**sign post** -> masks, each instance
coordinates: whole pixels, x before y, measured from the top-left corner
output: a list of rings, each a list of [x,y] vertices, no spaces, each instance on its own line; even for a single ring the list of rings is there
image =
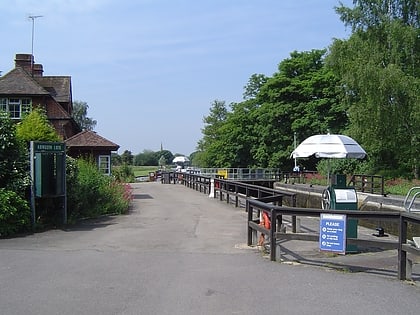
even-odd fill
[[[50,204],[55,204],[55,200],[60,203],[58,207],[62,209],[63,219],[64,225],[67,221],[66,179],[66,147],[64,142],[46,142],[30,141],[30,163],[32,184],[31,187],[31,197],[32,219],[33,226],[36,222],[36,198],[40,201],[48,199],[54,200]]]
[[[329,251],[334,252],[345,253],[346,247],[346,215],[335,214],[321,213],[320,222],[320,226],[319,245],[321,251]]]

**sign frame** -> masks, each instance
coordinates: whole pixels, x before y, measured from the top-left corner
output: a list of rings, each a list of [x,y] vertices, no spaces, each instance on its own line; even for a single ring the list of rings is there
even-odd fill
[[[60,199],[62,203],[62,211],[63,223],[67,224],[67,198],[66,175],[66,147],[65,142],[30,141],[30,160],[31,190],[31,199],[32,225],[35,226],[36,222],[36,199]],[[45,183],[45,179],[50,180],[50,178],[45,178],[45,174],[43,174],[43,158],[45,158],[46,165],[48,162],[53,169],[52,183],[49,183],[52,190],[47,193],[37,192],[35,188],[40,187]]]
[[[346,228],[347,216],[344,214],[339,214],[321,213],[320,218],[319,241],[319,247],[321,251],[325,251],[341,253],[345,253],[346,249]]]

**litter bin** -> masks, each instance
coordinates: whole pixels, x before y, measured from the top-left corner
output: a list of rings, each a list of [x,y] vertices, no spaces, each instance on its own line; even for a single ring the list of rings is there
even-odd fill
[[[346,187],[346,175],[336,174],[338,175],[333,175],[333,181],[331,185],[324,190],[322,198],[322,209],[343,210],[358,210],[357,194],[355,189],[352,187]],[[346,228],[346,238],[357,238],[358,223],[357,219],[347,219]],[[357,252],[358,250],[356,245],[346,245],[346,252]]]

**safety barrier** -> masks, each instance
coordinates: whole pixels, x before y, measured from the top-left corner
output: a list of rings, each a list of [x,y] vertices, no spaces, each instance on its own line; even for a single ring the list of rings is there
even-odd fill
[[[282,241],[294,240],[319,241],[319,233],[297,233],[297,217],[320,217],[322,213],[346,215],[350,219],[359,219],[379,221],[391,221],[399,225],[398,241],[379,239],[375,240],[355,238],[346,238],[346,244],[398,250],[398,279],[407,280],[407,268],[410,263],[407,259],[407,252],[420,257],[420,249],[408,243],[407,239],[409,224],[420,225],[420,216],[413,213],[392,211],[368,211],[342,210],[330,210],[296,207],[296,194],[250,184],[218,178],[211,179],[208,177],[195,174],[183,174],[183,184],[188,187],[207,194],[210,192],[211,196],[229,204],[232,200],[236,208],[244,206],[248,214],[248,230],[247,245],[254,245],[257,240],[257,231],[269,236],[270,254],[270,260],[275,261],[277,257],[277,252]],[[283,215],[292,216],[292,232],[285,233],[283,221]],[[269,230],[261,224],[260,215],[262,211],[269,215],[271,222]],[[285,199],[290,206],[283,206]],[[239,203],[243,200],[244,204]]]
[[[247,200],[248,224],[248,237],[247,244],[252,246],[256,239],[256,233],[259,232],[270,236],[270,259],[275,262],[277,255],[277,250],[279,249],[281,241],[292,240],[319,241],[319,233],[288,233],[281,231],[283,215],[289,215],[297,217],[301,216],[308,217],[320,217],[321,213],[346,215],[350,219],[366,219],[379,220],[383,221],[387,220],[399,222],[399,230],[398,241],[374,240],[368,240],[356,238],[346,238],[347,244],[355,245],[372,246],[385,249],[398,249],[398,278],[401,280],[407,280],[407,252],[420,257],[420,249],[407,243],[407,238],[408,224],[420,224],[420,217],[413,214],[403,212],[377,211],[329,210],[306,208],[282,207],[268,203],[269,199],[263,199],[259,200]],[[260,211],[264,211],[269,214],[271,221],[271,225],[270,229],[264,228],[260,223],[259,217]]]
[[[384,185],[384,178],[383,176],[373,175],[353,174],[348,184],[348,186],[353,186],[356,190],[357,191],[374,194],[386,195]]]

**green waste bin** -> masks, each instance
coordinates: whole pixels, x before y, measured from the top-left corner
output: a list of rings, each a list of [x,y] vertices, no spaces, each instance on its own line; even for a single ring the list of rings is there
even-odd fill
[[[346,187],[346,175],[333,175],[333,182],[324,192],[322,198],[322,209],[343,210],[358,210],[357,194],[355,189],[351,187]],[[346,238],[357,238],[358,232],[358,219],[347,219],[346,228]],[[346,252],[357,252],[358,250],[356,245],[352,245],[346,244]]]

